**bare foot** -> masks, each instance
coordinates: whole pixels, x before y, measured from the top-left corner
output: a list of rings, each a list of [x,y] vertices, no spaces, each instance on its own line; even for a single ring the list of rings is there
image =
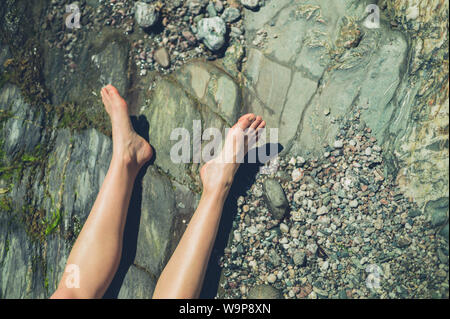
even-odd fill
[[[138,170],[152,157],[153,153],[151,146],[140,136],[135,132],[132,126],[128,111],[128,107],[126,102],[120,95],[117,89],[113,85],[108,85],[101,90],[102,100],[105,106],[105,108],[111,119],[112,126],[113,146],[113,156],[118,160],[123,161],[129,168]]]
[[[221,152],[217,157],[203,165],[200,171],[200,175],[202,182],[204,191],[223,190],[227,191],[233,182],[234,176],[244,156],[248,151],[249,146],[255,143],[257,139],[259,131],[265,127],[266,123],[263,121],[261,116],[256,116],[250,113],[243,116],[237,122],[229,131],[225,140],[224,146]]]

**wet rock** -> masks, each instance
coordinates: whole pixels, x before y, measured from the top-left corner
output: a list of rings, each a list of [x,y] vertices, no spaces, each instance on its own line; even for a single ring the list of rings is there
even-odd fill
[[[263,185],[264,191],[266,198],[267,203],[274,218],[279,220],[283,219],[283,218],[286,213],[288,206],[288,202],[285,194],[280,184],[276,180],[272,179],[266,179]]]
[[[198,28],[197,35],[198,39],[203,41],[203,42],[210,50],[215,51],[220,50],[224,46],[225,42],[226,27],[225,23],[223,19],[219,17],[214,17],[212,18],[204,18],[198,22]]]

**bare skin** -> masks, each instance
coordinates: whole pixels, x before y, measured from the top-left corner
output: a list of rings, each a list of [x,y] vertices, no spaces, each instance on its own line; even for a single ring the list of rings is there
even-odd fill
[[[141,168],[153,156],[151,146],[133,130],[129,116],[127,104],[120,96],[116,88],[110,85],[101,90],[103,104],[112,121],[113,154],[110,166],[97,198],[86,222],[69,256],[65,271],[57,289],[51,298],[101,298],[110,284],[117,270],[121,256],[125,223],[132,190],[136,176]],[[239,165],[237,156],[247,151],[249,141],[255,141],[260,128],[265,128],[265,122],[258,116],[247,114],[242,117],[230,131],[220,155],[207,163],[201,169],[200,174],[203,185],[203,193],[198,207],[175,252],[161,275],[154,293],[154,298],[195,298],[199,295],[219,223],[224,203]],[[74,287],[74,269],[79,271],[79,287]],[[252,129],[248,132],[243,132],[247,129]]]
[[[109,85],[101,90],[102,99],[112,124],[113,154],[110,166],[93,207],[85,224],[75,243],[67,261],[66,269],[56,291],[51,298],[101,298],[104,294],[112,280],[117,270],[122,252],[123,233],[131,195],[135,179],[140,169],[152,156],[152,150],[149,144],[135,132],[131,124],[127,105],[114,86]],[[74,288],[73,274],[77,271],[73,269],[79,269],[79,288]]]
[[[237,170],[240,164],[237,159],[239,155],[248,151],[248,144],[250,140],[255,140],[260,129],[264,128],[266,124],[261,117],[253,114],[247,114],[242,116],[229,132],[225,141],[221,154],[214,159],[206,163],[199,171],[203,186],[203,190],[199,205],[193,216],[174,253],[165,267],[157,283],[154,293],[153,298],[175,299],[182,298],[198,298],[201,290],[208,263],[216,236],[224,204]],[[247,135],[248,139],[243,139],[242,134]],[[251,129],[248,133],[243,132],[247,129]]]

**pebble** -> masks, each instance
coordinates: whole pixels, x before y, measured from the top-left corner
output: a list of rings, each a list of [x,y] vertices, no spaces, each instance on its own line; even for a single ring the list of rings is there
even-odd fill
[[[307,161],[302,157],[300,156],[299,155],[296,159],[297,164],[302,165]]]
[[[293,170],[291,175],[292,179],[292,181],[296,183],[300,181],[302,178],[304,174],[303,171],[303,169],[299,168],[297,168]]]
[[[200,12],[204,6],[205,2],[201,0],[187,0],[187,4],[189,12],[193,15],[195,16],[199,15]]]
[[[254,9],[258,8],[259,6],[259,0],[241,0],[242,5],[247,8]]]
[[[221,17],[225,22],[230,23],[234,22],[240,19],[240,13],[239,9],[233,7],[229,7],[225,9]]]
[[[283,218],[286,213],[288,206],[288,202],[285,194],[283,189],[279,183],[274,179],[266,179],[263,185],[264,189],[264,192],[266,196],[266,201],[274,218],[279,220],[283,219]]]
[[[154,58],[156,62],[162,66],[164,68],[168,68],[170,65],[170,60],[168,52],[166,48],[164,47],[157,49],[154,54]]]
[[[215,6],[211,1],[207,6],[207,9],[206,7],[209,17],[213,17],[217,16],[217,12]]]
[[[221,0],[217,0],[214,2],[215,10],[220,13],[223,12],[224,8],[223,2]]]
[[[352,208],[355,208],[359,206],[359,204],[357,200],[355,200],[357,199],[353,200],[349,202],[349,206]]]
[[[317,211],[317,215],[323,215],[328,213],[328,208],[325,206],[321,206]]]
[[[306,265],[306,259],[307,261],[306,253],[303,251],[296,251],[293,256],[293,260],[294,264],[301,267]]]
[[[272,274],[270,274],[269,276],[268,274],[267,281],[270,283],[275,283],[275,282],[277,279],[276,275]]]
[[[383,149],[375,147],[376,140],[355,113],[355,118],[342,124],[332,147],[324,145],[324,152],[330,153],[329,157],[309,158],[303,162],[297,157],[280,157],[279,161],[282,172],[274,176],[258,175],[253,185],[242,200],[238,200],[241,208],[244,202],[255,208],[245,216],[237,214],[233,227],[243,234],[240,242],[234,241],[229,244],[232,249],[242,245],[244,253],[239,255],[226,255],[223,260],[225,269],[246,281],[226,290],[224,298],[245,298],[251,296],[241,294],[239,287],[244,285],[250,289],[270,280],[285,298],[371,298],[448,297],[448,240],[441,237],[441,233],[448,236],[447,201],[442,200],[425,205],[424,214],[415,204],[402,194],[395,181],[384,178],[386,168],[380,155]],[[279,203],[287,201],[286,208],[290,213],[281,220],[276,218],[272,212],[274,204],[267,200],[256,204],[255,190],[262,188],[267,197],[267,183],[272,184],[283,199]],[[366,284],[367,275],[378,266],[382,274],[382,285],[378,290],[369,289]],[[249,265],[252,260],[251,273],[241,265],[243,258]],[[295,178],[300,165],[302,178]],[[376,161],[377,166],[369,166]]]
[[[334,143],[334,148],[339,149],[343,147],[343,141],[341,140],[336,140]]]
[[[159,13],[154,5],[145,3],[140,1],[139,1],[135,3],[135,18],[136,22],[140,27],[144,28],[148,28],[152,26],[156,23],[159,18]]]
[[[201,19],[198,23],[198,28],[197,35],[198,39],[203,41],[203,42],[210,50],[215,51],[220,50],[224,46],[225,42],[226,27],[225,23],[223,19],[219,17],[215,17],[211,18],[205,18]]]
[[[281,223],[279,227],[280,227],[281,232],[286,233],[290,232],[289,231],[289,226],[285,225],[287,224]]]

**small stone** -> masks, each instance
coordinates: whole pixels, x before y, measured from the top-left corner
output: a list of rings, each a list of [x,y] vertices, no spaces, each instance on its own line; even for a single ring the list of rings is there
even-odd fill
[[[281,292],[277,289],[269,285],[257,285],[250,289],[248,293],[248,298],[251,299],[280,299],[283,297],[282,296]]]
[[[206,10],[207,10],[209,17],[213,17],[217,16],[217,12],[213,3],[211,1],[207,6]]]
[[[323,215],[328,213],[328,208],[325,206],[321,206],[317,211],[317,215]]]
[[[357,199],[353,200],[349,202],[349,206],[352,208],[355,208],[359,206],[359,204],[357,200],[355,200]]]
[[[203,42],[210,50],[215,51],[220,50],[224,46],[225,42],[226,27],[225,23],[223,19],[219,17],[214,17],[212,18],[204,18],[198,22],[198,28],[197,35],[198,39],[203,41]]]
[[[277,279],[276,275],[272,274],[271,274],[267,277],[267,281],[270,283],[275,283],[275,282]]]
[[[334,143],[334,148],[339,149],[343,147],[343,141],[341,140],[336,140]]]
[[[372,148],[372,150],[378,153],[380,153],[382,149],[381,148],[380,146],[376,145],[375,144]]]
[[[293,156],[289,161],[288,164],[292,165],[293,166],[297,165],[296,164],[296,160]]]
[[[138,1],[138,2],[135,3],[135,18],[136,22],[140,27],[144,28],[148,28],[152,26],[156,23],[159,18],[159,12],[155,9],[157,8],[153,5]]]
[[[276,180],[272,179],[266,179],[263,184],[264,192],[266,196],[266,200],[272,214],[275,219],[281,220],[284,216],[288,207],[288,202],[285,194],[280,184]]]
[[[304,174],[304,173],[303,169],[299,168],[297,168],[293,170],[291,175],[292,179],[292,181],[296,183],[300,181],[302,178]]]
[[[200,0],[188,0],[187,2],[187,6],[190,13],[195,16],[199,14],[206,3],[204,1]]]
[[[164,68],[168,68],[170,65],[170,60],[169,55],[166,49],[167,48],[162,47],[155,51],[154,56],[155,61],[159,64]]]
[[[409,237],[405,236],[400,236],[397,241],[397,243],[398,247],[403,248],[410,245],[411,243],[411,239]]]
[[[281,232],[286,233],[290,232],[289,231],[289,226],[285,225],[287,224],[282,223],[281,222],[280,227]]]
[[[327,259],[326,261],[324,261],[322,265],[321,264],[320,268],[322,271],[326,271],[328,269],[329,265],[329,263]]]
[[[250,209],[249,205],[244,205],[242,209],[244,213],[247,213]]]
[[[234,234],[234,239],[236,242],[240,242],[242,238],[241,235],[241,233],[237,231],[235,231]]]
[[[191,44],[195,44],[196,43],[196,39],[194,35],[189,31],[188,30],[184,30],[183,32],[182,30],[182,34],[185,39]]]
[[[366,156],[370,156],[372,152],[372,149],[369,147],[365,149],[365,154]]]
[[[222,1],[220,0],[216,0],[214,3],[215,10],[220,13],[224,10],[224,6]]]
[[[301,251],[296,251],[293,256],[293,261],[295,265],[302,267],[306,265],[306,257],[307,259],[305,252],[300,250]]]
[[[299,155],[296,159],[297,163],[300,165],[302,165],[306,162],[304,158],[300,156]]]
[[[300,211],[291,211],[291,219],[294,221],[301,221],[302,218],[301,213]]]
[[[240,13],[239,9],[231,7],[229,7],[225,9],[221,17],[225,22],[232,23],[240,19]]]
[[[259,5],[259,0],[241,0],[241,4],[245,7],[251,9],[256,9]]]

